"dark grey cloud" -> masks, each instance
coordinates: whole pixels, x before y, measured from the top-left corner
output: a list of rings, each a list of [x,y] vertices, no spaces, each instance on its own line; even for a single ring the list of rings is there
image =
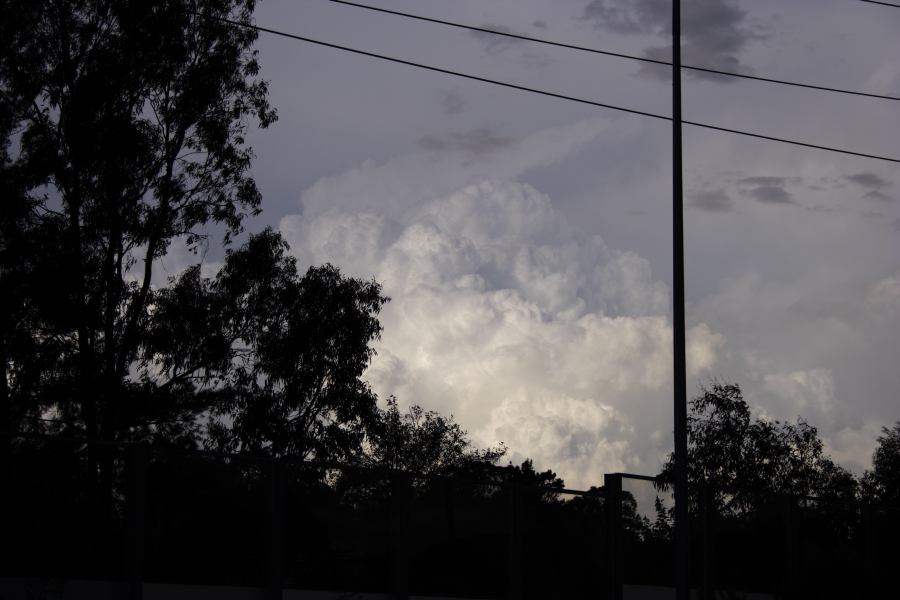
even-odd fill
[[[742,10],[734,0],[694,0],[683,5],[682,21],[683,56],[686,63],[722,69],[736,69],[741,66],[739,55],[749,41],[766,37],[764,32],[748,23],[746,11]],[[622,34],[637,34],[667,37],[671,35],[671,0],[592,0],[585,8],[582,18],[593,23],[596,28]],[[645,56],[659,60],[669,60],[671,56],[671,45],[646,47]],[[729,80],[702,73],[692,73],[692,75],[723,81]],[[659,69],[644,69],[648,73],[657,73]]]
[[[745,190],[743,193],[762,203],[771,204],[788,204],[793,202],[792,196],[784,187],[773,185],[761,185]]]
[[[704,211],[715,212],[725,212],[733,210],[733,201],[723,189],[716,190],[705,190],[695,194],[689,205]]]
[[[737,180],[738,184],[754,186],[772,186],[785,187],[789,181],[787,177],[773,176],[754,176],[750,177],[747,177]]]
[[[469,33],[484,44],[485,51],[491,54],[498,54],[513,46],[524,43],[525,40],[498,35],[480,31],[473,31]],[[482,24],[481,28],[504,33],[514,33],[511,29],[503,25],[493,24]]]
[[[419,139],[419,145],[426,150],[445,152],[460,152],[475,157],[483,156],[506,148],[515,143],[515,139],[500,135],[487,128],[479,128],[464,132],[445,135],[428,134]]]
[[[863,198],[873,200],[884,202],[892,202],[896,199],[878,190],[871,190],[864,195]]]
[[[865,187],[877,190],[892,186],[891,182],[874,173],[868,172],[864,172],[845,176],[844,179],[864,187]]]
[[[454,92],[447,92],[443,98],[441,103],[445,114],[458,114],[462,113],[466,103],[464,98]]]
[[[532,23],[533,27],[545,30],[549,28],[546,22],[545,22],[541,20],[537,20]]]
[[[750,197],[762,203],[771,204],[786,204],[794,202],[792,195],[787,189],[787,185],[802,182],[801,178],[778,176],[750,176],[736,180],[742,194]]]
[[[474,31],[469,33],[480,41],[488,54],[495,55],[500,54],[513,47],[520,47],[525,41],[525,40],[497,35],[481,31]],[[547,66],[552,62],[548,55],[542,52],[534,50],[528,50],[521,53],[519,58],[525,66],[542,68]],[[503,25],[491,24],[483,24],[482,28],[505,33],[514,33],[511,29]]]
[[[725,71],[736,71],[742,68],[745,73],[752,70],[741,66],[740,60],[733,56],[718,56],[713,64],[709,62],[710,55],[701,49],[690,45],[685,45],[682,50],[682,59],[685,64],[700,65]],[[639,74],[662,80],[668,81],[671,77],[668,67],[662,67],[658,65],[643,63],[639,68]],[[646,48],[643,53],[646,57],[654,60],[668,62],[672,60],[672,53],[670,45]],[[688,70],[684,72],[689,77],[722,83],[732,83],[732,79],[705,72]]]
[[[892,228],[893,226],[894,231],[900,232],[900,218],[896,218],[892,223]]]
[[[592,0],[585,8],[581,18],[592,22],[596,27],[623,34],[662,34],[671,30],[669,20],[671,13],[671,7],[666,8],[666,3],[661,0],[644,0],[624,1],[620,2],[615,0]]]

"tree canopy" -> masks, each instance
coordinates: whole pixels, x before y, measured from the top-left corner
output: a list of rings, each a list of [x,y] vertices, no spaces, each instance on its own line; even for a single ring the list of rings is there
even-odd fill
[[[244,137],[252,123],[264,128],[276,121],[253,47],[257,32],[231,23],[251,24],[255,0],[175,0],[158,4],[125,0],[3,2],[4,21],[0,25],[0,183],[3,193],[0,248],[0,281],[4,289],[0,327],[0,428],[74,433],[106,441],[142,440],[274,456],[359,460],[366,443],[380,462],[434,470],[471,459],[496,461],[502,449],[474,450],[453,420],[417,409],[401,418],[394,405],[382,412],[362,376],[373,354],[371,344],[381,332],[377,316],[386,299],[377,283],[344,277],[330,264],[300,272],[282,237],[269,229],[252,236],[240,248],[228,250],[221,271],[208,278],[197,265],[161,285],[158,262],[176,240],[195,252],[206,249],[212,231],[219,231],[226,248],[242,230],[245,216],[258,214],[262,200],[249,170],[253,155]],[[110,489],[113,464],[92,452],[91,459]]]
[[[427,411],[415,404],[405,411],[400,410],[396,398],[390,396],[387,400],[387,407],[380,411],[379,425],[373,430],[369,443],[367,462],[374,466],[424,475],[459,472],[478,464],[494,465],[507,451],[503,445],[491,448],[481,449],[474,447],[467,434],[453,419],[452,415],[447,417],[433,411]]]
[[[688,477],[692,493],[692,503],[696,506],[702,489],[710,490],[715,510],[723,514],[737,515],[753,510],[773,495],[786,495],[854,503],[857,490],[856,481],[850,473],[833,462],[823,451],[823,444],[816,429],[801,419],[792,423],[753,418],[739,385],[715,383],[701,389],[701,394],[691,400],[688,421]],[[670,455],[660,476],[665,481],[674,481],[674,456]]]
[[[900,506],[900,422],[896,422],[892,428],[883,427],[882,435],[878,437],[878,444],[873,455],[873,468],[865,472],[862,478],[861,483],[864,499],[870,503],[896,506]]]
[[[153,278],[155,264],[176,237],[194,246],[206,238],[208,225],[219,224],[227,238],[239,232],[244,215],[257,213],[261,198],[249,171],[252,152],[243,139],[251,118],[264,128],[276,118],[266,99],[266,83],[258,79],[253,30],[226,25],[211,16],[248,22],[255,4],[252,0],[218,0],[153,3],[118,1],[45,2],[4,2],[3,49],[0,70],[2,112],[8,120],[6,144],[18,147],[4,155],[5,185],[14,185],[19,227],[33,239],[25,289],[15,300],[18,314],[29,317],[13,324],[12,338],[31,338],[25,352],[10,355],[10,399],[19,410],[39,410],[48,396],[67,418],[81,423],[89,436],[115,440],[127,427],[124,417],[130,410],[128,375],[133,371],[154,301]],[[48,366],[39,377],[29,376],[35,345]],[[4,263],[4,277],[13,267]]]
[[[347,459],[359,455],[365,435],[377,420],[376,396],[361,378],[373,353],[370,344],[382,331],[377,316],[386,299],[377,283],[343,277],[334,266],[311,267],[301,276],[280,235],[268,229],[253,236],[241,248],[229,251],[223,266],[213,279],[201,277],[199,266],[189,269],[158,294],[148,328],[147,344],[142,350],[141,382],[174,395],[187,394],[183,406],[208,410],[205,443],[219,450],[307,458]]]

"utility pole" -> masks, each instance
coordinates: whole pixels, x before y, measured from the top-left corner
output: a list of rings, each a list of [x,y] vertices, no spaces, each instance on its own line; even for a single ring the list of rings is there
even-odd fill
[[[672,23],[672,120],[673,162],[672,166],[673,186],[673,281],[674,407],[675,497],[676,600],[689,600],[690,584],[690,546],[687,468],[687,423],[685,322],[683,192],[681,60],[681,0],[673,0]]]

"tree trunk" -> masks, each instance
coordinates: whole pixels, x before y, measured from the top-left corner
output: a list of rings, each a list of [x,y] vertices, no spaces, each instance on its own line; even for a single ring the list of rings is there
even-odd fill
[[[13,429],[11,410],[11,401],[8,384],[6,340],[0,335],[0,482],[7,482],[11,472],[11,454],[12,440],[11,436]],[[3,515],[7,513],[0,508]],[[0,495],[5,497],[6,493]]]

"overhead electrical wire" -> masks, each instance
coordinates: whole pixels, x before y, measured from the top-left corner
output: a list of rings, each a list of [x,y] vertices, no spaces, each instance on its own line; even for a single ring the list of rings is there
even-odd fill
[[[323,41],[247,23],[242,23],[218,17],[209,17],[232,25],[254,29],[258,31],[326,47],[426,70],[527,92],[607,109],[630,113],[652,118],[671,121],[670,117],[650,112],[597,102],[590,100],[496,80],[424,64]]]
[[[327,0],[333,3],[411,19],[493,35],[585,52],[621,58],[664,66],[671,67],[671,63],[662,60],[565,43],[484,27],[475,26],[358,3],[347,0]],[[769,83],[870,98],[895,101],[900,101],[900,97],[799,82],[695,66],[683,64],[681,68],[726,77],[739,78]]]
[[[248,23],[243,23],[224,18],[197,13],[199,17],[209,18],[238,27],[253,29],[257,31],[343,51],[421,69],[499,86],[578,103],[672,122],[672,117],[649,112],[595,101],[519,85],[415,62],[306,37]],[[896,158],[859,152],[835,147],[815,144],[697,122],[684,120],[683,123],[691,126],[799,146],[859,157],[885,161],[900,164],[900,158]]]
[[[900,4],[896,4],[875,0],[860,0],[860,1],[868,3],[876,4],[886,6],[898,8],[900,8]]]

